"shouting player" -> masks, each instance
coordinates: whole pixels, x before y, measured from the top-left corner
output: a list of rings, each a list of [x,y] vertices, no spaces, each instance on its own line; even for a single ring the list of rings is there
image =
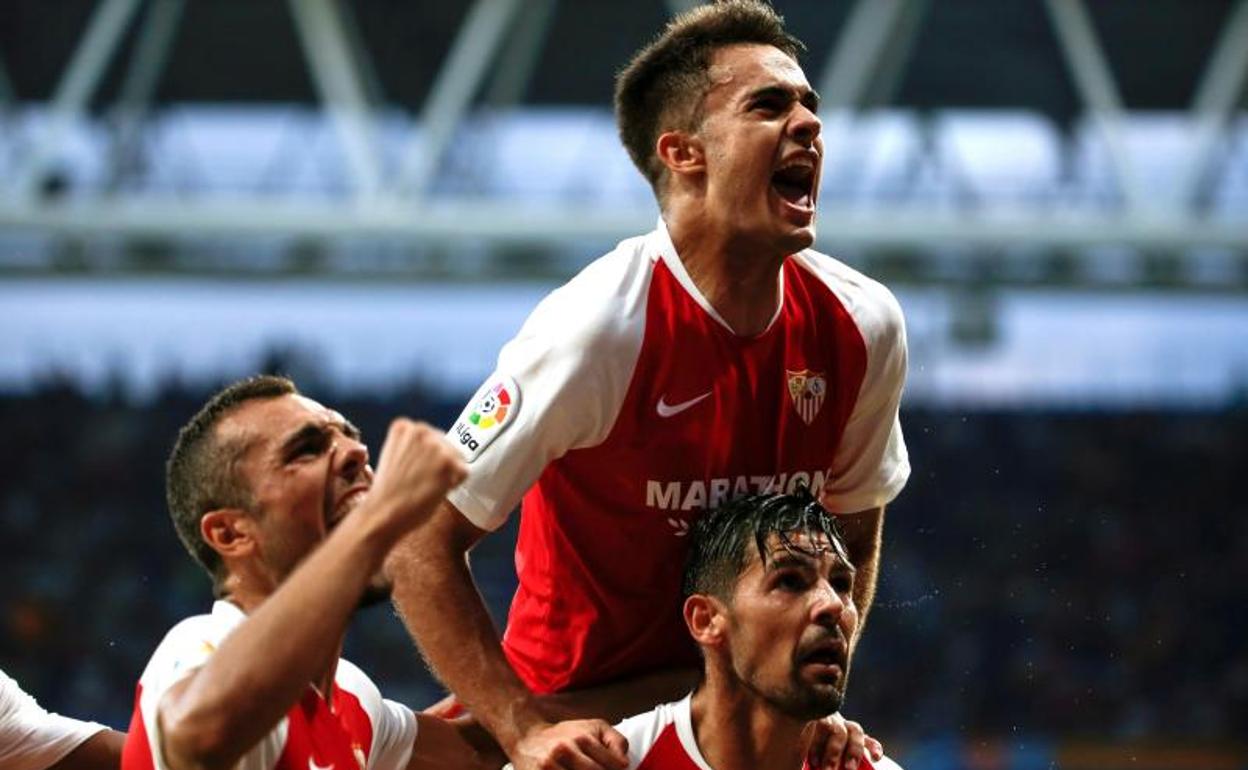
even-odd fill
[[[588,737],[560,724],[541,695],[574,691],[579,713],[613,720],[685,693],[696,675],[697,654],[681,620],[680,578],[691,526],[704,511],[744,494],[812,487],[841,521],[858,574],[854,600],[864,616],[874,591],[883,509],[908,479],[909,465],[897,417],[907,357],[901,310],[885,287],[812,248],[823,151],[817,97],[796,59],[803,47],[769,5],[755,0],[728,0],[684,13],[635,56],[617,79],[616,112],[622,142],[653,189],[662,215],[654,231],[623,242],[542,302],[499,356],[498,366],[450,432],[475,472],[388,560],[397,605],[435,672],[523,770],[535,767],[553,752],[601,767],[609,766],[581,755],[609,728],[599,722]],[[516,561],[519,584],[501,643],[474,585],[465,555],[482,536],[498,527],[524,497]]]
[[[318,770],[380,770],[480,767],[468,741],[448,723],[384,699],[363,672],[338,656],[349,617],[367,594],[383,592],[378,570],[394,542],[423,520],[467,471],[440,431],[404,419],[392,422],[375,476],[357,430],[338,413],[298,394],[290,380],[259,376],[230,386],[212,398],[181,431],[168,463],[168,501],[178,534],[193,556],[211,574],[218,598],[210,614],[189,618],[173,628],[158,647],[140,679],[130,732],[123,752],[123,770]]]

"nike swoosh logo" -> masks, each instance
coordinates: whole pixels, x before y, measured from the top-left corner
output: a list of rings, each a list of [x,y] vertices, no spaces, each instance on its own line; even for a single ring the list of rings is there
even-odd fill
[[[308,770],[333,770],[334,766],[333,763],[323,767],[318,765],[313,758],[308,758]]]
[[[694,398],[674,405],[670,405],[665,402],[665,395],[661,397],[657,405],[656,410],[659,416],[663,418],[671,417],[690,408],[710,396],[713,391],[709,391]]]

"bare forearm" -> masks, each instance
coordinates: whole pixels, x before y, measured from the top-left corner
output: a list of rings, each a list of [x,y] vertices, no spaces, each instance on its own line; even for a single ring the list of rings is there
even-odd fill
[[[472,579],[464,553],[470,544],[448,536],[445,529],[433,527],[416,531],[395,549],[386,568],[394,581],[393,599],[402,619],[436,675],[473,714],[475,718],[493,734],[508,754],[516,741],[533,726],[547,721],[534,697],[519,679],[504,656],[498,634]],[[446,515],[459,518],[458,512],[449,509]]]
[[[660,671],[596,687],[558,693],[540,697],[543,705],[550,716],[563,720],[569,719],[600,718],[612,723],[617,722],[629,716],[648,711],[658,704],[677,700],[690,692],[697,683],[700,673],[695,668],[680,668]]]
[[[492,738],[479,728],[462,721],[450,721],[424,714],[416,714],[418,725],[418,735],[406,770],[496,770],[506,762]]]
[[[273,727],[311,681],[329,668],[338,654],[345,627],[369,578],[374,574],[386,552],[387,538],[359,517],[351,517],[316,551],[228,638],[201,669],[166,695],[160,713],[170,763],[176,767],[230,766]]]
[[[120,764],[122,749],[126,737],[124,733],[109,729],[98,732],[49,768],[49,770],[117,770]]]
[[[838,516],[838,523],[844,534],[851,561],[855,568],[853,598],[859,613],[858,635],[860,635],[875,596],[879,568],[884,512],[883,507],[857,513]]]

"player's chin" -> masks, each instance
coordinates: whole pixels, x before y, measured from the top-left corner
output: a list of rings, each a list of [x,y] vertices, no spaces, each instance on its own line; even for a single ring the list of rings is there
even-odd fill
[[[823,719],[839,711],[843,703],[843,691],[839,686],[805,683],[796,688],[795,695],[784,706],[784,711],[794,718],[806,721]]]

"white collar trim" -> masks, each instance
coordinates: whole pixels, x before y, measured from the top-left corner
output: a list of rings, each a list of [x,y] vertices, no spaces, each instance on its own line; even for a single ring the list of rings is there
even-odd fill
[[[686,753],[700,770],[713,770],[702,754],[697,744],[691,718],[691,693],[674,705],[674,723],[677,736]]]
[[[653,234],[654,256],[663,261],[677,281],[704,311],[723,327],[735,336],[741,337],[716,310],[700,291],[688,273],[685,266],[677,253],[664,220],[660,216]],[[784,292],[784,271],[782,266],[778,278],[778,297],[775,310],[765,329],[756,336],[760,336],[770,330],[783,311]]]

